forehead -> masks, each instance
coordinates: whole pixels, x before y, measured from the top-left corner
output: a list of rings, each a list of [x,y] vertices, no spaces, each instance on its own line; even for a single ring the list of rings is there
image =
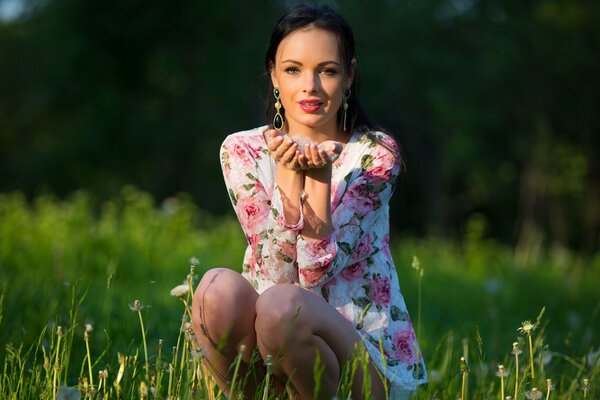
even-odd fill
[[[316,28],[308,28],[304,29],[297,29],[286,36],[281,42],[278,47],[276,58],[277,61],[292,59],[300,62],[299,58],[310,60],[321,60],[319,62],[326,60],[340,62],[340,56],[338,39],[335,33],[327,30]]]

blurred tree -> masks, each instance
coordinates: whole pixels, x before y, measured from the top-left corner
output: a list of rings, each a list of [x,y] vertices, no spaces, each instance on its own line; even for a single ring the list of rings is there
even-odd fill
[[[393,212],[394,226],[417,234],[463,235],[467,220],[476,213],[487,218],[487,234],[526,248],[536,243],[553,243],[595,251],[600,247],[600,200],[599,119],[594,111],[599,103],[599,5],[590,1],[541,0],[532,2],[459,0],[415,1],[404,0],[363,2],[354,0],[330,3],[346,16],[355,30],[364,102],[373,117],[396,135],[404,148],[407,166]],[[132,183],[162,199],[182,190],[191,193],[200,207],[217,212],[230,212],[217,159],[219,144],[228,133],[263,124],[264,85],[262,59],[272,24],[284,9],[298,2],[263,1],[244,5],[230,0],[209,3],[186,0],[174,3],[134,0],[119,1],[29,0],[21,18],[0,23],[0,191],[21,190],[31,196],[47,189],[63,195],[81,187],[90,190],[100,200],[117,193],[124,184]]]

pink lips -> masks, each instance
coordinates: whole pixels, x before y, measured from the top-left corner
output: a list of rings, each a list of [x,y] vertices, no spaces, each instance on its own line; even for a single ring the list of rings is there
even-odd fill
[[[322,102],[318,100],[302,100],[298,102],[299,105],[302,110],[308,113],[314,113],[318,111],[322,106]]]

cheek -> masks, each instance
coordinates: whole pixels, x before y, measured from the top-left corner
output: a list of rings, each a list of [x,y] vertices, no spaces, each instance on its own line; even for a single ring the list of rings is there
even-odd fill
[[[343,93],[342,86],[341,82],[332,82],[328,85],[324,85],[323,89],[327,94],[333,107],[341,105],[343,97]]]

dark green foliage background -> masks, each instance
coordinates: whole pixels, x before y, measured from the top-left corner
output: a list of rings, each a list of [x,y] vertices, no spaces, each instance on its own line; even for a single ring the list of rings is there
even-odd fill
[[[328,2],[346,16],[355,30],[364,104],[374,119],[394,133],[403,146],[407,165],[393,209],[393,226],[412,235],[439,234],[461,237],[470,218],[483,217],[487,222],[486,235],[523,247],[533,243],[565,246],[593,253],[600,244],[600,123],[598,118],[599,84],[600,4],[590,1],[386,1]],[[179,192],[188,192],[199,207],[217,213],[230,212],[217,159],[219,145],[227,134],[263,124],[264,82],[262,62],[271,27],[279,15],[297,1],[218,2],[188,1],[23,0],[27,11],[17,20],[0,22],[0,192],[22,191],[30,198],[49,192],[63,196],[82,188],[92,194],[95,206],[119,192],[125,184],[134,184],[160,200]]]

